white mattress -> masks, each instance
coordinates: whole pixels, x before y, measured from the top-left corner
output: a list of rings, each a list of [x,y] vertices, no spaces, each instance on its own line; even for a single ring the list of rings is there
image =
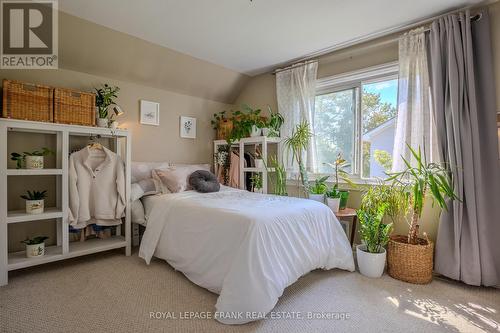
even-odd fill
[[[144,201],[148,224],[142,240],[139,255],[149,263],[153,255],[166,261],[177,270],[181,271],[194,283],[220,295],[216,305],[215,319],[228,324],[239,324],[255,320],[255,313],[265,314],[272,310],[286,287],[295,282],[298,278],[314,269],[328,269],[337,268],[353,271],[354,265],[351,246],[339,222],[327,206],[312,200],[258,194],[223,187],[220,192],[203,194],[191,191],[147,197]]]

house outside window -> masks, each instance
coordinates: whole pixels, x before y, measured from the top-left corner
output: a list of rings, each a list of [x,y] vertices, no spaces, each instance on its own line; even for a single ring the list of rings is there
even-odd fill
[[[314,129],[315,133],[317,154],[317,164],[316,168],[320,174],[327,174],[333,172],[325,163],[332,162],[336,157],[338,153],[342,153],[344,157],[351,165],[350,170],[354,180],[362,181],[386,177],[386,172],[390,172],[392,164],[392,158],[397,113],[398,63],[390,63],[336,76],[319,79],[317,85],[317,95],[315,101]]]

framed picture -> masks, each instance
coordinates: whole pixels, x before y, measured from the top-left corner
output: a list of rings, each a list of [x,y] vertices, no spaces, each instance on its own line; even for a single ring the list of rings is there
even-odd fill
[[[159,118],[160,104],[156,102],[148,101],[144,100],[140,100],[140,124],[159,126]]]
[[[192,138],[192,139],[196,138],[196,118],[190,117],[181,116],[180,119],[180,134],[181,138]]]

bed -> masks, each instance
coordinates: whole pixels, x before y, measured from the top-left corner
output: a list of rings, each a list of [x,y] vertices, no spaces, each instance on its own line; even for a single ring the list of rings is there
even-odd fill
[[[331,269],[336,268],[353,271],[354,265],[351,246],[339,222],[327,206],[312,200],[258,194],[226,187],[222,187],[219,192],[205,194],[189,191],[145,197],[143,200],[148,223],[141,242],[139,256],[149,264],[153,256],[166,260],[172,267],[181,272],[194,283],[219,295],[216,305],[215,319],[226,324],[241,324],[261,318],[273,309],[285,288],[302,276],[315,269]]]

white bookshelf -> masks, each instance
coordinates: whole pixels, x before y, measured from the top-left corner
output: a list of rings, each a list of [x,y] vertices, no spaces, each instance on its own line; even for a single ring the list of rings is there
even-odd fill
[[[114,130],[102,128],[7,119],[0,119],[0,286],[8,284],[8,272],[14,270],[103,251],[120,248],[125,248],[125,255],[131,255],[131,221],[129,197],[130,193],[131,135],[127,130],[121,129]],[[69,144],[71,136],[99,136],[112,139],[115,153],[121,156],[125,164],[126,186],[126,204],[124,229],[124,237],[121,231],[121,226],[117,226],[117,234],[107,239],[91,239],[84,242],[69,242],[68,208],[68,176]],[[8,143],[10,131],[56,135],[56,167],[52,169],[33,170],[8,168]],[[56,207],[46,207],[43,214],[34,215],[26,214],[24,210],[8,211],[8,188],[7,184],[9,177],[36,177],[39,176],[56,176]],[[42,220],[56,220],[57,228],[57,240],[55,246],[47,246],[45,255],[37,258],[26,258],[25,251],[8,253],[8,242],[9,238],[7,225],[32,221],[45,222]]]
[[[250,137],[239,140],[232,143],[232,147],[238,147],[240,152],[239,158],[240,181],[239,184],[241,189],[246,189],[245,176],[247,172],[257,173],[261,173],[262,177],[263,193],[268,193],[268,173],[274,172],[274,168],[265,168],[245,167],[245,161],[244,156],[241,152],[244,152],[246,147],[251,146],[256,147],[260,147],[261,151],[262,157],[266,164],[269,162],[269,158],[268,154],[270,145],[276,145],[277,160],[282,161],[282,139],[275,137],[258,136],[256,137]],[[214,140],[214,155],[218,150],[219,146],[228,144],[226,140]],[[216,164],[214,170],[218,169]]]

